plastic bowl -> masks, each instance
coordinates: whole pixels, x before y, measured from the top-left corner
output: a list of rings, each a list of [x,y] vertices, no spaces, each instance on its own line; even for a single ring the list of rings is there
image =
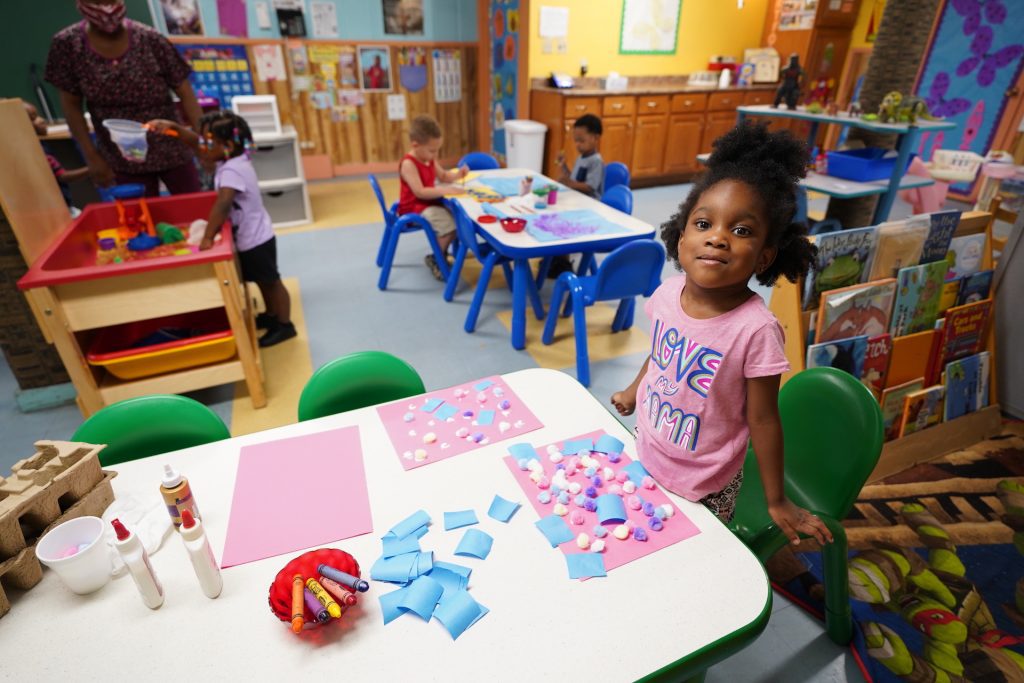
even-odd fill
[[[510,217],[503,218],[499,220],[502,227],[506,232],[513,233],[522,232],[526,226],[526,220],[522,218]]]
[[[109,133],[111,139],[118,148],[124,158],[129,161],[140,163],[145,162],[148,151],[148,144],[145,127],[140,122],[122,119],[104,119],[103,125]]]
[[[317,566],[322,563],[356,577],[360,576],[359,564],[349,553],[336,549],[324,548],[306,552],[287,563],[277,574],[269,589],[268,602],[273,613],[280,621],[291,623],[292,613],[291,597],[292,593],[292,582],[295,574],[300,574],[305,579],[318,577]],[[323,624],[318,623],[309,609],[304,606],[304,630],[311,630],[337,620],[333,619]]]

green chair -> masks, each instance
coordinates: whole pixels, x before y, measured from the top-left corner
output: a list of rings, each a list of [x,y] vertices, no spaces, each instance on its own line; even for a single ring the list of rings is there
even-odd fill
[[[830,529],[834,540],[823,548],[826,629],[830,638],[839,645],[848,644],[852,637],[852,617],[848,590],[847,541],[842,521],[847,516],[879,458],[883,443],[883,422],[879,404],[867,388],[850,374],[835,368],[811,368],[795,375],[779,391],[779,407],[785,442],[785,493],[790,500],[816,514]],[[769,516],[756,457],[751,447],[746,454],[743,485],[738,496],[735,515],[729,527],[763,563],[789,541]]]
[[[382,351],[363,351],[350,354],[331,361],[319,368],[306,384],[299,399],[298,412],[299,422],[424,393],[425,389],[422,379],[413,367],[403,360]]]
[[[118,402],[105,407],[91,416],[77,430],[70,440],[98,444],[108,444],[99,454],[101,465],[108,466],[180,449],[230,438],[230,432],[218,415],[206,406],[190,398],[177,395],[147,395]]]

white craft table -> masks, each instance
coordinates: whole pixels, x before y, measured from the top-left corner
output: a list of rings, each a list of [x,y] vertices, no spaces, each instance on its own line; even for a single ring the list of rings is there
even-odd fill
[[[381,551],[380,536],[396,523],[422,507],[434,521],[420,545],[438,558],[473,567],[469,594],[492,610],[454,642],[436,619],[428,623],[408,613],[384,627],[377,597],[396,588],[376,581],[339,623],[296,636],[268,608],[267,590],[277,571],[298,552],[225,569],[223,594],[213,601],[203,597],[182,544],[173,534],[150,560],[165,589],[166,603],[156,611],[145,608],[131,579],[124,575],[90,596],[74,596],[49,569],[35,589],[13,597],[12,610],[0,622],[1,680],[154,680],[539,681],[632,681],[657,671],[663,681],[690,678],[753,641],[769,621],[772,594],[763,568],[749,550],[703,507],[671,496],[702,533],[609,572],[607,578],[569,581],[563,552],[552,548],[533,524],[539,519],[502,460],[509,442],[500,442],[405,473],[372,407],[118,465],[114,494],[150,499],[158,494],[162,464],[169,463],[189,478],[217,558],[222,555],[240,446],[352,425],[359,426],[374,526],[374,533],[330,544],[354,554],[365,578]],[[635,456],[632,435],[572,377],[554,370],[530,369],[504,375],[506,382],[546,426],[525,436],[537,446],[601,428],[627,443],[626,452]],[[443,511],[474,508],[483,530],[495,537],[491,555],[484,561],[452,555],[464,530],[443,531]],[[301,505],[301,481],[308,473],[290,472],[282,462],[279,505]],[[487,509],[495,493],[524,504],[507,526],[486,516]],[[272,515],[275,496],[268,495],[267,513]]]

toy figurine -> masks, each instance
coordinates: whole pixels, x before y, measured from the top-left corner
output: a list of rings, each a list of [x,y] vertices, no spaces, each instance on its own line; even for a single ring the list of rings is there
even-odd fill
[[[908,123],[912,125],[916,123],[918,119],[933,120],[938,120],[931,115],[924,100],[915,96],[909,96],[905,98],[897,91],[891,91],[885,95],[879,108],[877,119],[884,123]]]
[[[782,82],[777,90],[773,106],[777,108],[784,99],[788,110],[795,110],[797,102],[799,98],[801,82],[804,73],[799,63],[799,56],[795,53],[791,54],[789,64],[781,71]]]
[[[847,114],[851,117],[860,117],[863,113],[862,108],[859,101],[852,101],[849,105],[847,110]]]
[[[826,105],[826,111],[828,115],[833,117],[838,116],[839,110],[838,103],[833,100],[829,100]]]

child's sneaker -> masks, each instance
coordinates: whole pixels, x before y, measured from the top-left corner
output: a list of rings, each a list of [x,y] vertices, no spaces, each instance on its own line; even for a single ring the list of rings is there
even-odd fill
[[[263,312],[260,313],[255,316],[255,325],[257,329],[271,329],[276,326],[278,322],[276,317],[270,314]]]
[[[267,333],[260,337],[258,344],[261,348],[272,346],[297,336],[297,332],[293,323],[282,323],[276,322],[275,326],[271,327]]]
[[[433,277],[439,281],[444,282],[445,278],[439,266],[433,253],[431,253],[426,255],[424,262],[430,270]]]

